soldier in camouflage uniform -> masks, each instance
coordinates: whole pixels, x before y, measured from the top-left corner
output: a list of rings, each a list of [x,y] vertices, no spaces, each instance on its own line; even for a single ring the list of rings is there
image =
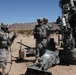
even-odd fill
[[[46,30],[46,39],[45,37],[44,41],[47,40],[46,43],[46,49],[53,50],[55,50],[55,44],[54,39],[50,37],[51,31],[52,33],[52,27],[53,29],[52,25],[48,24],[48,18],[43,18],[43,24]]]
[[[43,19],[41,18],[39,19],[37,19],[38,25],[35,26],[33,33],[34,37],[36,40],[36,57],[38,57],[42,55],[42,49],[45,42],[43,41],[45,37],[46,39],[46,30],[44,26],[43,25]]]
[[[9,28],[8,24],[1,23],[1,25],[0,29],[1,27],[0,32],[0,68],[2,68],[2,72],[4,72],[7,64],[8,52],[8,48],[12,43],[14,40],[16,36],[16,35],[15,33],[11,39],[9,37],[9,33],[8,28]]]
[[[47,37],[49,37],[52,29],[52,25],[49,25],[48,22],[48,18],[43,18],[43,24],[46,29],[47,33]]]

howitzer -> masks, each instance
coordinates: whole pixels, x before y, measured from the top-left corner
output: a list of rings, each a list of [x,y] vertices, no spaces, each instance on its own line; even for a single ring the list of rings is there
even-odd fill
[[[59,62],[59,56],[58,58],[59,52],[57,49],[56,51],[46,50],[46,51],[41,57],[36,60],[35,64],[27,68],[27,70],[25,74],[26,75],[53,75],[49,72],[47,72],[48,69],[54,65],[59,64],[60,60]]]
[[[76,0],[60,0],[59,6],[60,6],[62,11],[62,15],[61,26],[60,25],[61,31],[60,30],[62,37],[62,46],[64,50],[63,52],[65,52],[63,54],[68,58],[72,59],[73,61],[73,59],[76,60],[76,52],[75,48],[76,44],[76,31],[75,33],[76,29],[75,31],[76,27],[75,24],[76,26]]]

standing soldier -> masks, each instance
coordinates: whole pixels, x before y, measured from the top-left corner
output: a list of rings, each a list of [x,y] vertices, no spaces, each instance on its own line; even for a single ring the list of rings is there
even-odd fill
[[[43,38],[46,38],[46,30],[44,26],[43,25],[43,20],[44,19],[40,18],[38,20],[37,18],[38,25],[35,26],[33,33],[34,37],[36,40],[36,57],[38,57],[42,55],[42,51],[41,48],[43,47],[43,43],[41,42],[45,39]]]
[[[8,55],[8,48],[12,43],[14,40],[16,36],[16,35],[15,33],[11,39],[9,37],[9,33],[8,28],[9,28],[8,24],[1,23],[1,25],[0,29],[1,27],[0,32],[0,68],[2,68],[2,72],[3,74],[6,68]]]
[[[48,18],[43,18],[43,24],[46,29],[47,33],[47,37],[49,37],[52,29],[52,25],[49,25],[48,22]]]
[[[54,50],[55,48],[55,44],[54,39],[50,37],[51,31],[52,33],[52,27],[53,29],[52,25],[48,24],[48,18],[43,18],[43,24],[46,30],[46,38],[45,39],[47,40],[46,47],[47,49],[51,49]]]

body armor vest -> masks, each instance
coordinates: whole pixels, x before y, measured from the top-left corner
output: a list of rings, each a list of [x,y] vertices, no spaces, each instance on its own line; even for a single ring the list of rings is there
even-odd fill
[[[0,47],[4,48],[7,47],[7,43],[8,37],[8,33],[0,32]]]

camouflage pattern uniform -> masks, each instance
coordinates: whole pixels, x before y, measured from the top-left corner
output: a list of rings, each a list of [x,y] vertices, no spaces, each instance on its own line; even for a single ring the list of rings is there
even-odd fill
[[[43,26],[45,27],[46,31],[46,38],[45,38],[47,41],[47,47],[45,48],[49,49],[49,45],[48,44],[50,41],[51,37],[50,36],[52,29],[52,25],[49,25],[48,22],[48,18],[43,18]]]
[[[1,23],[0,36],[0,68],[5,69],[7,67],[5,67],[7,64],[8,52],[8,48],[12,43],[14,39],[16,36],[16,35],[15,33],[11,39],[9,37],[8,27],[9,28],[8,24]]]
[[[42,55],[42,49],[41,51],[42,47],[43,49],[44,43],[47,44],[43,41],[44,39],[45,37],[46,39],[46,30],[44,26],[43,25],[43,19],[37,19],[38,25],[35,26],[33,33],[34,37],[36,40],[36,49],[37,47],[36,52],[36,56],[38,57]]]

